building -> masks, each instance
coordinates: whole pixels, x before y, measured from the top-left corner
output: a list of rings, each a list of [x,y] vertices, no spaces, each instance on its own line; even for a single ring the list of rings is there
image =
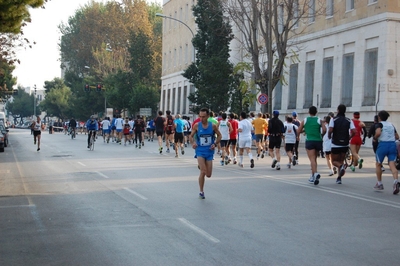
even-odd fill
[[[298,28],[307,27],[306,31],[300,34],[293,40],[298,48],[295,57],[288,57],[285,70],[287,83],[277,85],[273,93],[273,109],[277,109],[283,114],[289,114],[293,111],[297,111],[301,119],[307,116],[308,108],[312,105],[317,106],[321,118],[331,111],[335,111],[340,102],[347,106],[347,115],[352,118],[351,112],[360,111],[362,120],[371,122],[377,111],[385,109],[391,114],[390,120],[396,125],[400,126],[399,106],[400,77],[397,66],[400,30],[400,2],[389,0],[367,0],[363,1],[347,0],[298,0],[308,1],[311,6],[307,18],[302,20]],[[195,89],[181,76],[182,70],[188,66],[193,47],[191,45],[191,33],[182,24],[166,18],[163,24],[163,65],[160,109],[164,111],[168,109],[175,113],[188,114],[190,103],[186,96]],[[196,1],[164,0],[163,11],[164,15],[184,22],[195,31],[195,22],[190,8]],[[232,45],[232,61],[244,60],[237,42]],[[326,3],[323,14],[315,14],[316,4]],[[260,105],[256,104],[255,110],[260,110]],[[240,33],[235,36],[240,38]]]

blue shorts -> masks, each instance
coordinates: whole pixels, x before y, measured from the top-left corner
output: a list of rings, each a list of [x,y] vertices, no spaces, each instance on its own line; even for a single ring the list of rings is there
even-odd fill
[[[118,133],[122,132],[122,129],[116,129],[117,134]]]
[[[207,161],[212,161],[214,157],[214,151],[211,152],[203,153],[196,152],[196,157],[201,157],[203,158]]]
[[[389,162],[392,161],[396,161],[397,155],[397,147],[395,142],[391,141],[389,142],[379,142],[376,152],[376,162],[381,163],[383,162],[385,157],[387,156]]]
[[[103,134],[110,134],[110,129],[103,129]]]

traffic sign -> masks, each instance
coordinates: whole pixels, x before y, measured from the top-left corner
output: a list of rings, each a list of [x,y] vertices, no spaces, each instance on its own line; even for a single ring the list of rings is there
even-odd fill
[[[140,115],[145,116],[151,116],[152,113],[152,109],[150,108],[140,108]]]
[[[258,97],[258,102],[263,105],[268,103],[268,98],[267,94],[263,93],[261,93]]]

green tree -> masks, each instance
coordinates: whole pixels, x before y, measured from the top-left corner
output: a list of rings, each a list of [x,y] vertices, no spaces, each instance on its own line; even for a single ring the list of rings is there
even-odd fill
[[[62,87],[48,91],[46,91],[45,98],[40,104],[41,110],[45,111],[50,116],[56,116],[63,119],[67,118],[72,115],[71,108],[71,103],[70,99],[72,94],[71,89],[64,85]]]
[[[18,118],[22,119],[21,120],[21,124],[23,122],[23,118],[30,116],[33,114],[34,106],[34,95],[31,95],[25,92],[24,88],[19,87],[18,90],[18,94],[14,96],[12,101],[8,101],[5,108],[6,108],[8,112],[10,112],[14,119],[14,123],[16,124]]]

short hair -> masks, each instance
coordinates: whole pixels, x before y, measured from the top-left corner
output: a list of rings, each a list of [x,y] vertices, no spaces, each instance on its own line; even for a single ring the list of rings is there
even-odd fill
[[[202,108],[201,107],[200,112],[206,112],[207,115],[211,114],[210,113],[209,109],[207,108]]]
[[[244,111],[240,113],[240,117],[244,119],[248,117],[247,116],[246,111],[245,113]]]
[[[263,115],[260,111],[258,114],[258,117],[263,117]]]
[[[375,115],[374,118],[374,122],[378,122],[378,115]]]
[[[235,118],[235,115],[232,111],[229,115],[230,118],[233,119]]]
[[[286,117],[286,121],[289,123],[291,123],[293,121],[293,117],[289,115]]]
[[[332,117],[329,115],[325,117],[324,118],[326,123],[329,123]]]
[[[250,116],[252,117],[256,117],[255,116],[254,112],[250,112]]]
[[[383,110],[379,112],[378,115],[381,121],[387,121],[387,120],[390,115],[387,111]]]
[[[310,108],[309,106],[309,114],[312,115],[316,115],[317,113],[317,108],[315,106],[311,106]]]
[[[169,110],[167,110],[166,113],[167,115],[171,115],[171,111]]]
[[[178,119],[182,117],[180,116],[182,115],[178,114],[174,117]]]
[[[163,115],[163,113],[160,109],[160,111],[158,111],[158,115],[161,115],[159,116]]]
[[[222,119],[226,120],[225,119],[227,118],[227,114],[226,113],[222,113],[221,115]]]
[[[346,106],[343,104],[341,104],[337,107],[338,113],[343,114],[345,114],[346,110]]]

